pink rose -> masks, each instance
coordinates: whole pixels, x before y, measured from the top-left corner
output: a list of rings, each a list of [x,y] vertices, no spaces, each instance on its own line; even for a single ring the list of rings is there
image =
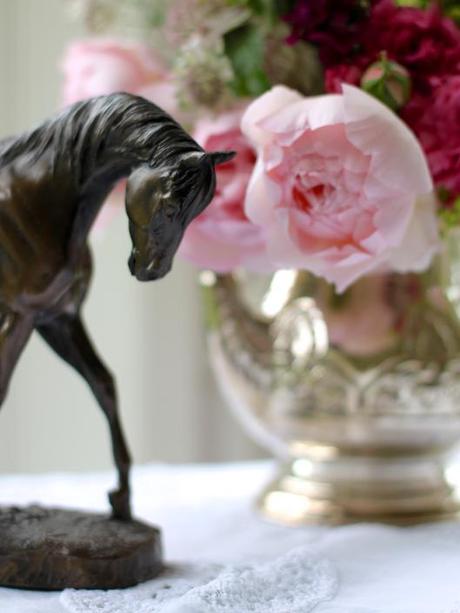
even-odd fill
[[[148,46],[108,39],[90,39],[75,42],[69,46],[62,64],[64,74],[63,103],[67,105],[90,97],[122,91],[140,95],[152,101],[174,115],[176,111],[175,93],[172,81],[163,65],[154,55]]]
[[[257,149],[258,158],[247,192],[245,207],[248,218],[266,230],[268,255],[278,267],[304,268],[336,284],[338,290],[342,291],[364,274],[388,268],[398,271],[421,271],[427,267],[438,247],[438,232],[432,181],[422,149],[412,132],[392,111],[363,91],[348,85],[343,85],[343,95],[328,95],[306,98],[294,91],[282,86],[275,87],[252,103],[242,118],[242,130]]]
[[[200,267],[210,268],[219,272],[227,272],[239,266],[255,269],[264,268],[265,254],[265,243],[262,230],[251,223],[245,214],[244,205],[246,190],[255,162],[255,152],[241,132],[240,127],[241,111],[225,113],[215,120],[203,119],[197,123],[194,137],[206,151],[223,150],[233,150],[238,153],[233,160],[216,168],[217,185],[214,199],[205,211],[191,223],[186,232],[180,248],[180,254]]]

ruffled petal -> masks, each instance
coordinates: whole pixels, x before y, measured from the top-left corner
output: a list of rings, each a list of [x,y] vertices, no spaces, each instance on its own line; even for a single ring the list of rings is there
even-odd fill
[[[430,193],[433,189],[433,183],[426,159],[420,144],[414,134],[398,116],[382,103],[359,88],[343,84],[343,90],[346,130],[349,140],[359,149],[368,155],[372,155],[370,174],[392,189],[408,193],[420,195]]]
[[[265,227],[275,220],[275,207],[281,203],[282,193],[281,187],[265,174],[263,156],[259,156],[252,174],[247,188],[244,207],[247,217],[254,223]]]
[[[419,198],[415,206],[415,210],[405,236],[398,247],[392,250],[389,259],[389,265],[395,270],[399,272],[406,272],[411,271],[420,272],[427,269],[430,264],[433,257],[440,249],[440,244],[438,222],[435,213],[436,202],[433,196],[426,196]]]
[[[276,112],[283,108],[296,102],[303,101],[303,97],[298,92],[281,85],[274,87],[251,103],[246,110],[241,121],[241,130],[256,147],[263,145],[270,141],[270,135],[264,129],[259,126],[259,122],[271,114]]]

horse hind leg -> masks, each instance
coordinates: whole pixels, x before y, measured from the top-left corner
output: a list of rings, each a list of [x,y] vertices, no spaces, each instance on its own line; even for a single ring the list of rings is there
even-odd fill
[[[33,319],[19,315],[8,309],[2,309],[0,306],[0,406],[2,405],[7,393],[11,377],[20,355],[26,344],[30,336],[33,329]]]
[[[63,314],[37,327],[38,332],[53,350],[85,379],[97,400],[107,419],[110,429],[114,459],[118,471],[119,481],[119,486],[117,490],[110,493],[109,498],[112,508],[114,518],[126,520],[131,519],[129,481],[130,457],[119,419],[115,386],[112,376],[99,358],[90,341],[83,325],[78,315]]]

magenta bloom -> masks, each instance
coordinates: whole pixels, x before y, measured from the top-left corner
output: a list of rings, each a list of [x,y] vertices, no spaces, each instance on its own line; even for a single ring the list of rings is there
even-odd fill
[[[380,0],[374,7],[367,25],[363,32],[363,53],[373,60],[384,50],[390,59],[393,59],[410,71],[415,88],[426,88],[428,77],[450,74],[460,69],[460,31],[452,20],[443,16],[437,5],[425,10],[407,7],[397,7],[392,0]]]
[[[326,91],[331,92],[340,92],[340,81],[352,84],[358,84],[364,71],[385,52],[390,60],[394,60],[409,71],[415,95],[431,93],[431,77],[455,74],[460,74],[460,30],[452,20],[442,15],[440,8],[434,5],[426,10],[410,7],[398,7],[393,0],[375,0],[365,25],[358,22],[355,42],[354,53],[346,55],[343,48],[341,57],[337,50],[338,41],[330,41],[322,35],[322,27],[329,28],[328,24],[323,26],[311,25],[312,31],[308,33],[308,40],[314,42],[321,36],[320,51],[330,59],[335,57],[335,62],[326,62]]]
[[[356,65],[344,64],[339,64],[335,66],[332,66],[325,71],[325,88],[328,93],[342,93],[342,84],[344,83],[352,85],[359,86],[362,74],[364,70]]]
[[[293,27],[288,42],[293,44],[299,40],[310,42],[318,47],[321,59],[325,66],[331,65],[356,51],[359,47],[361,36],[367,16],[367,10],[362,7],[357,0],[342,0],[338,2],[334,0],[297,0],[293,9],[284,19]]]
[[[427,157],[434,180],[436,186],[448,189],[454,198],[460,196],[460,74],[442,78],[434,77],[431,82],[433,93],[427,96],[415,95],[403,111],[403,118],[415,132],[421,143]]]

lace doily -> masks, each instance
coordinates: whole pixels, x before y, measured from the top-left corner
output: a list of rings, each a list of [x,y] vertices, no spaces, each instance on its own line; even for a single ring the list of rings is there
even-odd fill
[[[337,588],[337,578],[335,569],[329,561],[315,555],[310,548],[300,547],[269,563],[226,567],[211,564],[185,565],[167,569],[161,577],[131,589],[108,591],[87,591],[65,590],[61,596],[61,604],[71,613],[158,613],[247,613],[307,613],[319,603],[333,597]]]

